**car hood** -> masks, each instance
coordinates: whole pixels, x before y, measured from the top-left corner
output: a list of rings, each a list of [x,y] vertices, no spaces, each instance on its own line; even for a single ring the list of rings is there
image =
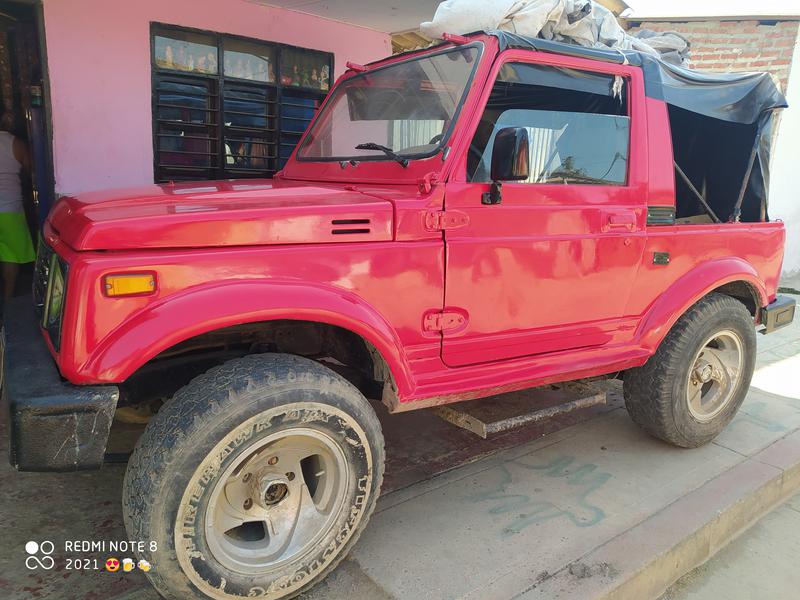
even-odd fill
[[[233,246],[381,241],[392,240],[393,222],[393,204],[387,200],[371,196],[351,188],[314,186],[274,187],[270,181],[250,182],[205,182],[193,184],[156,185],[133,189],[105,191],[62,197],[50,213],[49,223],[62,240],[75,250],[107,250]]]

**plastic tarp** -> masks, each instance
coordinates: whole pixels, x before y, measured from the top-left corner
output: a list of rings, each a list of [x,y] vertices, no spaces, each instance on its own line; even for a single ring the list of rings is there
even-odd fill
[[[642,30],[633,34],[625,31],[610,10],[590,0],[471,0],[446,0],[439,5],[432,21],[421,24],[420,31],[431,38],[440,38],[443,33],[465,34],[476,30],[500,30],[543,39],[568,43],[590,48],[613,48],[621,50],[634,50],[660,57],[664,60],[678,65],[685,64],[688,59],[689,43],[685,38],[674,32],[657,32]]]

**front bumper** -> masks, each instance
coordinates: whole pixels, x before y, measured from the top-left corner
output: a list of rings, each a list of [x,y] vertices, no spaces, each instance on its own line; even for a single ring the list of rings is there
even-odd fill
[[[6,305],[4,312],[4,342],[0,331],[0,380],[7,405],[10,440],[9,458],[13,467],[21,471],[70,471],[99,468],[103,463],[109,432],[119,395],[117,386],[109,385],[87,386],[75,386],[62,379],[42,337],[31,297],[16,298]]]
[[[790,324],[794,318],[796,306],[796,300],[787,296],[778,295],[775,300],[766,307],[762,308],[761,322],[765,327],[760,333],[767,334]]]

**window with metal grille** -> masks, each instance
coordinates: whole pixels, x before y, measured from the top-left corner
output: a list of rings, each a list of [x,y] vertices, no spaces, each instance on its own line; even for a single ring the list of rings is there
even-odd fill
[[[333,67],[333,54],[278,44],[162,25],[153,25],[152,34],[154,170],[157,182],[229,178],[271,177],[285,164],[329,89]]]

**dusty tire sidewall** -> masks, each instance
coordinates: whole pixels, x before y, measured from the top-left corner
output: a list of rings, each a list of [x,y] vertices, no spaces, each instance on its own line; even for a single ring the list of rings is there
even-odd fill
[[[751,317],[743,312],[728,310],[718,312],[689,333],[687,347],[691,350],[682,355],[682,360],[672,384],[672,396],[675,400],[672,405],[673,419],[678,433],[693,446],[706,443],[718,435],[733,418],[746,397],[755,366],[756,343],[755,332]],[[741,339],[743,356],[742,373],[731,397],[721,412],[708,421],[700,421],[691,414],[688,404],[687,384],[695,356],[704,342],[710,337],[725,330],[731,330]]]
[[[151,556],[143,555],[154,567],[148,575],[157,589],[168,598],[228,598],[257,597],[275,599],[291,598],[321,580],[347,552],[357,530],[374,506],[379,477],[375,445],[339,394],[297,387],[265,395],[264,389],[238,397],[238,406],[229,403],[223,411],[205,415],[207,422],[177,443],[171,450],[181,455],[160,476],[160,494],[153,500],[147,517],[149,529],[160,550]],[[214,560],[205,540],[205,517],[210,497],[221,474],[244,452],[268,435],[297,427],[316,429],[334,439],[342,449],[350,468],[346,494],[340,514],[330,531],[313,551],[298,562],[292,561],[276,576],[268,578],[249,576],[230,571]],[[181,542],[183,550],[175,547]]]

